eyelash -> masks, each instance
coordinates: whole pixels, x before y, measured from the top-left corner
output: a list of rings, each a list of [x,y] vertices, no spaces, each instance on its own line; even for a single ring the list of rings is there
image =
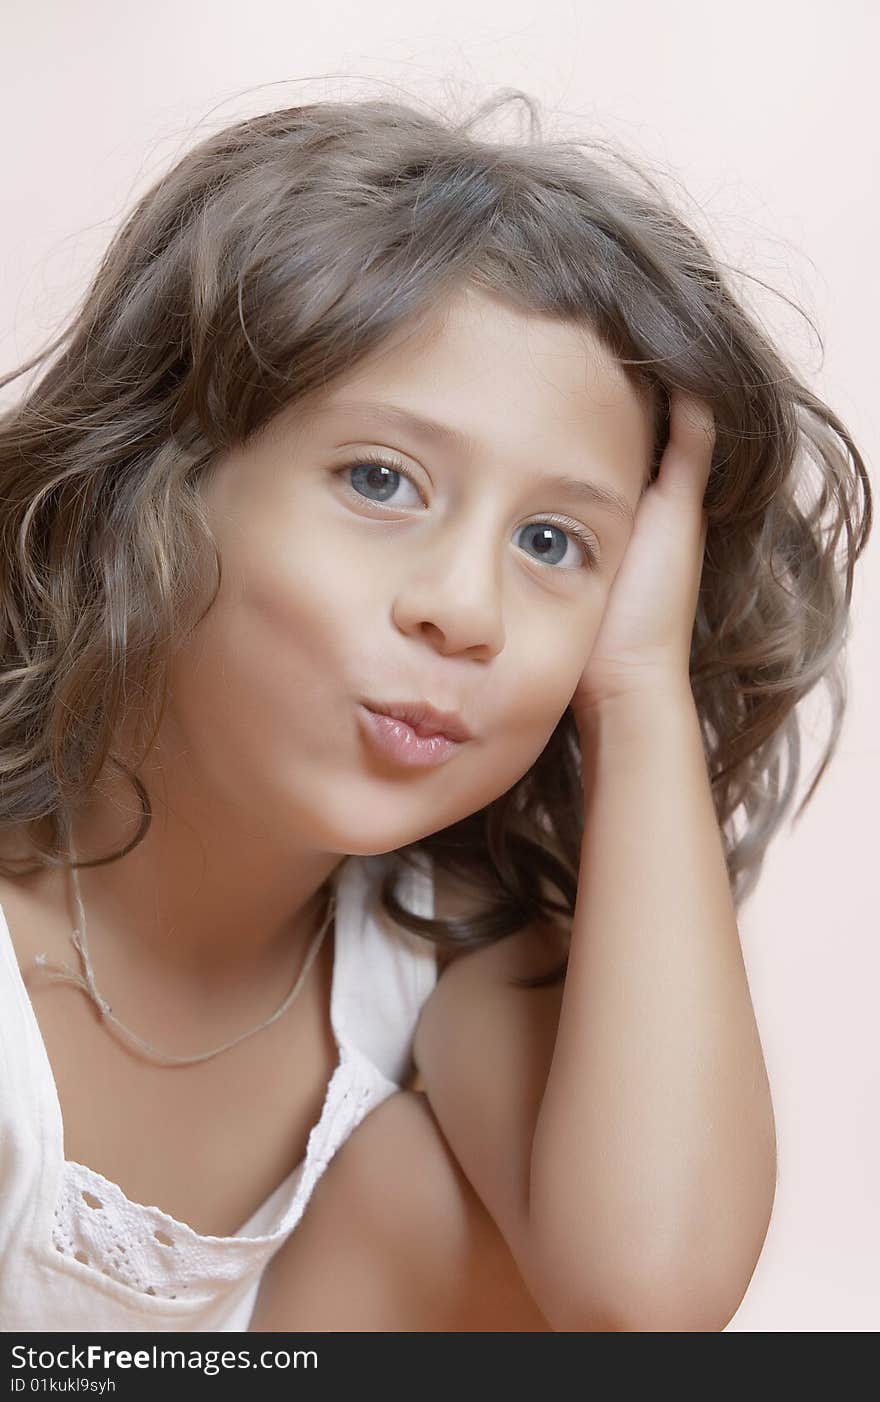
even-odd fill
[[[540,524],[544,522],[558,526],[574,536],[582,547],[587,558],[587,568],[594,569],[598,566],[599,558],[593,537],[587,533],[586,529],[569,519],[550,514],[535,522],[525,524]],[[367,451],[337,470],[335,475],[340,476],[358,466],[369,464],[382,466],[403,476],[419,491],[418,485],[412,476],[402,465],[391,457],[383,455],[375,451]],[[359,500],[383,510],[383,503],[371,502],[348,483],[347,487]],[[538,560],[538,564],[544,563]]]

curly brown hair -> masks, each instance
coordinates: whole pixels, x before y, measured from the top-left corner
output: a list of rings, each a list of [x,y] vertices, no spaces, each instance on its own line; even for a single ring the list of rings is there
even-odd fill
[[[635,161],[603,139],[545,139],[535,101],[518,90],[504,90],[458,121],[393,100],[325,101],[275,110],[236,123],[198,143],[144,194],[116,234],[69,324],[39,354],[0,379],[0,387],[46,361],[38,383],[0,417],[0,766],[0,839],[23,835],[36,869],[69,863],[66,828],[108,763],[122,768],[138,791],[144,819],[127,846],[87,865],[119,860],[143,838],[151,820],[150,794],[113,747],[124,720],[147,754],[165,711],[169,659],[217,597],[222,566],[198,488],[219,455],[252,439],[280,410],[315,394],[465,282],[491,290],[524,309],[590,327],[655,407],[654,477],[665,445],[670,391],[694,392],[714,410],[717,443],[704,504],[710,521],[690,658],[691,681],[734,900],[740,906],[757,881],[769,842],[792,804],[800,769],[799,704],[820,680],[830,689],[831,716],[827,750],[794,819],[810,801],[837,745],[846,699],[843,659],[855,566],[871,532],[872,500],[866,465],[841,419],[800,381],[729,288],[724,265],[674,210],[670,199]],[[565,933],[574,911],[584,817],[580,744],[568,709],[532,769],[487,807],[395,853],[379,894],[390,918],[447,948],[478,947],[534,923]],[[420,918],[397,900],[399,870],[421,850],[475,893],[474,910],[454,919]],[[527,140],[490,140],[473,133],[478,122],[510,101],[523,101],[531,119]],[[0,873],[20,876],[23,867],[7,852]],[[564,964],[526,986],[559,981]]]

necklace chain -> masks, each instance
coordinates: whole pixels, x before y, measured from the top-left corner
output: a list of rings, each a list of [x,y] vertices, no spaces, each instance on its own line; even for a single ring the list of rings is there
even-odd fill
[[[209,1051],[191,1056],[177,1056],[164,1053],[129,1029],[117,1018],[97,987],[88,951],[85,914],[76,866],[72,864],[68,869],[73,886],[80,924],[72,930],[72,942],[78,953],[83,972],[79,975],[67,965],[50,962],[44,953],[36,955],[35,963],[49,981],[70,982],[83,989],[96,1005],[104,1023],[109,1025],[116,1035],[147,1059],[162,1065],[188,1065],[208,1060],[266,1028],[285,1013],[300,991],[333,917],[336,906],[336,891],[331,890],[324,920],[310,943],[300,972],[289,992],[279,1007],[263,1022]],[[76,863],[76,852],[72,839],[70,844],[72,859]]]

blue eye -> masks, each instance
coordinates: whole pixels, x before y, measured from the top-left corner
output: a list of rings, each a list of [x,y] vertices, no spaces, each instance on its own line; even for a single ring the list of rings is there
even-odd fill
[[[360,497],[379,506],[390,503],[402,479],[418,492],[418,488],[412,478],[402,468],[378,453],[367,452],[356,461],[341,468],[338,474],[350,479],[347,484]],[[565,536],[570,536],[578,541],[586,558],[586,568],[595,569],[598,564],[598,552],[594,539],[582,526],[565,518],[550,516],[519,528],[519,533],[530,532],[538,551],[537,558],[541,564],[556,565],[566,556]],[[554,535],[562,538],[561,544],[553,539]]]
[[[364,494],[363,489],[373,492],[378,492],[381,496],[368,498],[385,503],[392,497],[401,479],[405,480],[414,486],[410,477],[382,459],[367,457],[362,460],[345,468],[344,471],[351,474],[352,481],[358,494]]]
[[[520,533],[527,533],[531,548],[539,552],[538,557],[544,564],[559,564],[565,557],[568,546],[565,530],[555,524],[544,522],[531,522],[520,528]],[[592,554],[585,538],[568,526],[568,532],[578,535],[579,541],[590,559]]]

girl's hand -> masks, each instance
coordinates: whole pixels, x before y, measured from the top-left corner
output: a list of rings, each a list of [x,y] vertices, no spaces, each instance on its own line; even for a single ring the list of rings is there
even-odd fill
[[[634,528],[611,589],[590,657],[570,703],[576,720],[591,713],[600,703],[629,694],[656,695],[657,689],[689,687],[690,648],[702,569],[708,517],[702,506],[713,454],[715,435],[713,411],[701,399],[680,393],[671,396],[669,439],[655,480],[646,490],[637,509]]]

